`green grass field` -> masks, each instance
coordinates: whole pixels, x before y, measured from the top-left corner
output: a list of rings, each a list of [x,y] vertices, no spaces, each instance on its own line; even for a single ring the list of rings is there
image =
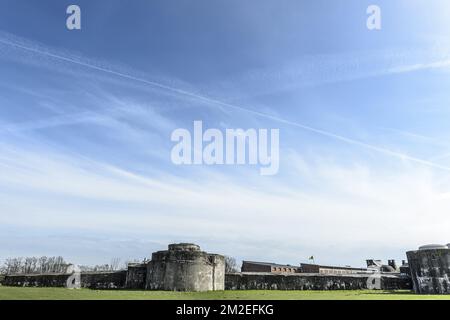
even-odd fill
[[[249,300],[253,299],[258,300],[414,300],[429,299],[433,300],[437,299],[441,300],[446,299],[450,300],[450,296],[435,295],[431,296],[416,295],[408,291],[371,291],[367,290],[361,291],[254,291],[220,291],[201,293],[188,293],[174,292],[152,291],[100,290],[79,289],[81,290],[72,290],[61,288],[37,288],[3,287],[0,286],[0,300],[175,300],[179,299],[194,300],[220,300],[224,299],[237,300]]]

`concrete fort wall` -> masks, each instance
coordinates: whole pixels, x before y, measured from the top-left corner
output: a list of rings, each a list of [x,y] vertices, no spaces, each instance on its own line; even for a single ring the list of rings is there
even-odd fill
[[[224,290],[225,268],[225,260],[223,256],[214,254],[209,254],[200,250],[199,246],[192,244],[174,244],[169,246],[169,250],[156,252],[152,254],[152,260],[148,263],[147,272],[146,289],[151,290],[192,291],[201,291]]]
[[[85,272],[81,273],[81,288],[98,289],[121,289],[125,287],[127,271],[123,269],[122,271],[102,272]]]
[[[388,290],[413,289],[411,278],[406,275],[382,273],[333,275],[312,273],[266,273],[256,272],[225,274],[225,260],[224,256],[201,251],[199,245],[182,243],[169,245],[168,250],[153,253],[151,262],[130,264],[127,270],[110,272],[80,272],[75,268],[68,269],[64,274],[8,275],[3,278],[3,285],[12,286],[85,288],[96,289],[136,289],[180,291],[246,290],[350,290],[373,289]],[[450,293],[449,277],[450,249],[435,249],[430,250],[408,252],[408,257],[414,282],[414,287],[418,293]]]
[[[342,290],[376,289],[387,290],[412,290],[412,284],[409,277],[393,275],[355,275],[329,276],[313,274],[284,274],[262,273],[238,273],[234,274],[226,274],[224,278],[224,286],[217,290]],[[127,271],[107,272],[95,272],[81,273],[81,287],[92,289],[142,289],[146,286],[140,269],[139,276],[133,280],[127,279]],[[10,275],[4,277],[2,284],[6,286],[41,287],[68,287],[67,283],[72,274],[41,274],[39,275]],[[212,274],[208,272],[200,275],[200,285],[191,277],[186,278],[172,277],[173,281],[182,281],[184,291],[212,290]],[[191,271],[198,268],[194,266],[187,266]],[[167,290],[160,284],[158,289]],[[180,290],[181,286],[176,288]]]
[[[2,283],[5,286],[36,287],[53,287],[76,288],[105,289],[117,289],[125,287],[126,271],[117,271],[115,272],[92,272],[73,274],[41,274],[19,275],[6,275]]]
[[[30,275],[5,275],[2,284],[5,286],[34,287],[67,287],[67,283],[69,279],[72,275],[70,274],[35,274]]]
[[[233,274],[227,274],[225,278],[225,289],[228,290],[357,290],[368,289],[391,290],[398,290],[402,289],[409,290],[413,287],[408,276],[378,274],[350,275],[329,275],[307,274],[284,274],[262,273],[235,273]]]
[[[145,264],[129,264],[128,267],[126,277],[126,282],[125,287],[128,289],[145,289],[146,282],[147,276],[147,265]]]
[[[450,249],[446,248],[427,248],[425,247],[419,250],[407,252],[408,262],[413,283],[414,291],[419,294],[450,294]]]

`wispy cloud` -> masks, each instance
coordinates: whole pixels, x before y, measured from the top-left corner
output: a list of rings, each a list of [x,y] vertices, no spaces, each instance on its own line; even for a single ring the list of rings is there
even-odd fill
[[[343,244],[347,249],[367,245],[387,246],[391,243],[407,246],[414,245],[417,241],[444,242],[443,236],[450,225],[446,214],[450,208],[449,188],[434,182],[433,173],[425,169],[417,170],[412,174],[410,170],[400,170],[395,174],[372,169],[362,164],[343,166],[324,160],[307,160],[294,153],[287,159],[289,175],[294,175],[306,188],[300,188],[293,183],[274,182],[258,189],[251,181],[246,184],[237,178],[225,178],[213,173],[204,174],[201,185],[188,178],[175,177],[164,171],[152,178],[106,164],[54,154],[48,150],[25,150],[3,145],[1,149],[0,166],[2,174],[0,189],[8,201],[0,201],[1,224],[25,228],[29,227],[68,230],[78,229],[93,233],[126,234],[156,242],[161,234],[202,241],[220,239],[233,246],[246,239],[258,239],[256,243],[275,245],[279,238],[291,243],[290,250],[284,253],[272,252],[270,256],[255,243],[254,249],[261,257],[296,262],[295,250],[326,252],[328,246]],[[233,254],[245,256],[244,250]],[[320,233],[320,239],[314,241],[316,233]],[[360,239],[357,244],[352,239]]]
[[[444,166],[428,160],[402,153],[380,146],[374,145],[322,129],[316,128],[267,113],[256,110],[258,109],[226,102],[167,85],[128,73],[119,71],[115,71],[113,67],[106,67],[89,62],[78,57],[66,56],[62,54],[52,53],[51,49],[43,49],[37,45],[23,44],[13,36],[8,36],[14,40],[6,38],[0,38],[0,44],[20,49],[33,54],[47,57],[73,64],[93,70],[105,73],[109,75],[140,83],[188,98],[196,100],[198,102],[224,110],[231,110],[243,112],[280,123],[298,128],[340,141],[404,160],[410,161],[437,169],[450,171],[450,167]],[[360,74],[346,70],[350,67],[358,71],[360,62],[352,60],[350,56],[346,57],[328,57],[327,69],[333,67],[338,69],[337,78],[330,81],[343,81],[342,75],[350,75],[350,79],[354,79],[376,75],[389,74],[401,72],[410,72],[418,69],[416,65],[410,66],[399,66],[380,69],[373,74],[365,72]],[[80,121],[93,118],[82,114],[75,116],[62,116],[55,119],[51,119],[47,122],[49,126],[66,123],[70,118],[74,121]],[[449,66],[446,61],[421,64],[419,69],[428,68],[440,68]],[[313,63],[307,66],[315,70],[319,64],[321,69],[323,64],[323,57],[320,65],[314,58]],[[37,128],[41,128],[46,124],[45,120],[44,123],[36,124]],[[320,70],[319,75],[324,75],[329,73]],[[335,61],[345,61],[340,63],[337,66]],[[371,61],[369,57],[365,56],[365,60]]]
[[[305,55],[295,60],[282,63],[278,65],[248,71],[237,77],[225,80],[211,89],[218,94],[222,91],[231,92],[231,98],[235,100],[245,100],[251,97],[264,96],[306,88],[386,76],[415,72],[425,70],[447,70],[450,66],[450,46],[438,43],[432,44],[426,43],[428,49],[389,49],[351,52],[317,55]],[[232,95],[234,89],[234,98]]]
[[[143,239],[138,249],[148,255],[145,245],[165,244],[170,241],[194,241],[208,244],[212,250],[247,258],[264,259],[294,263],[313,254],[322,262],[360,264],[354,252],[364,255],[376,255],[376,248],[391,248],[393,255],[402,256],[405,249],[426,242],[448,242],[450,198],[447,176],[440,173],[450,171],[450,167],[381,144],[369,143],[353,134],[339,134],[325,125],[321,127],[297,121],[268,104],[242,102],[252,96],[327,84],[426,70],[447,70],[450,55],[444,50],[438,53],[394,51],[360,52],[303,57],[298,61],[247,72],[240,76],[199,89],[176,79],[142,73],[125,66],[93,59],[56,49],[6,33],[0,33],[0,58],[53,70],[66,75],[83,74],[76,102],[73,106],[62,99],[67,91],[49,93],[31,89],[21,93],[33,96],[47,110],[26,121],[3,121],[0,136],[0,233],[8,231],[8,239],[27,247],[28,253],[47,245],[48,255],[62,248],[74,248],[95,259],[99,249],[92,244],[101,240],[101,247],[111,253],[115,246],[129,245],[131,239]],[[331,160],[335,155],[331,148],[322,153],[322,157],[283,153],[281,176],[263,180],[239,168],[229,176],[212,168],[176,168],[168,162],[168,133],[183,121],[168,107],[172,103],[181,109],[180,105],[205,109],[204,115],[211,111],[221,113],[218,122],[227,128],[244,116],[254,120],[285,127],[290,132],[306,132],[340,144],[375,153],[377,159],[369,164],[349,158],[344,164]],[[31,238],[25,241],[16,230],[43,230],[35,244]],[[102,89],[101,85],[90,87],[103,82],[124,88],[124,92]],[[373,164],[394,158],[393,171]],[[96,141],[90,145],[90,133],[95,129]],[[131,89],[142,94],[138,98],[125,89]],[[153,157],[166,161],[162,166]],[[80,150],[77,145],[92,147]],[[6,255],[4,249],[0,249],[0,255]],[[52,241],[45,241],[52,234]]]

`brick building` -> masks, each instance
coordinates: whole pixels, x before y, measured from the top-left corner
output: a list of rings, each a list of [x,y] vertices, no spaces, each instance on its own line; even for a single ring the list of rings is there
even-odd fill
[[[330,274],[336,275],[349,274],[355,274],[360,273],[367,272],[366,268],[341,267],[337,266],[328,266],[313,264],[306,264],[302,263],[300,268],[302,273],[307,273]]]
[[[241,269],[241,272],[257,272],[280,273],[299,273],[300,271],[300,267],[296,266],[288,265],[284,265],[272,263],[265,262],[243,261]]]

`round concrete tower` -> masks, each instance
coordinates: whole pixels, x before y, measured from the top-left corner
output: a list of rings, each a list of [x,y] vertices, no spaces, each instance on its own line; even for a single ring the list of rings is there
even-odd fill
[[[156,252],[152,254],[152,260],[148,263],[147,274],[146,289],[151,290],[192,291],[201,291],[224,290],[225,262],[223,256],[215,254],[209,254],[200,250],[198,245],[187,243],[182,243],[178,244],[170,244],[168,250]]]
[[[419,250],[407,252],[408,262],[415,292],[419,294],[450,294],[450,250],[448,246],[442,245],[427,245],[419,248]]]

